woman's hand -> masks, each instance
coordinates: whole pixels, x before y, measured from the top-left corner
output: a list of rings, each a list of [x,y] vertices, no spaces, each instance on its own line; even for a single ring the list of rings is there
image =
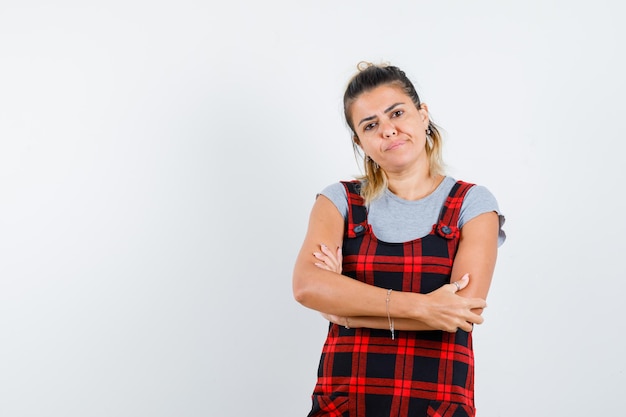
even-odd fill
[[[320,252],[314,252],[313,254],[318,261],[314,263],[317,267],[336,273],[341,274],[342,270],[342,254],[341,247],[338,247],[334,254],[325,244],[320,244]],[[321,312],[321,315],[330,322],[338,325],[342,325],[349,328],[349,319],[347,318]]]
[[[341,247],[338,247],[335,252],[331,251],[325,244],[320,244],[320,252],[314,252],[313,254],[318,261],[314,263],[319,268],[334,272],[341,274],[342,270],[342,252]]]
[[[482,309],[486,307],[486,301],[479,298],[467,298],[456,295],[456,292],[465,288],[469,282],[469,274],[465,274],[461,279],[450,284],[447,284],[436,290],[426,295],[429,301],[425,307],[425,312],[420,320],[434,328],[450,332],[455,332],[459,329],[472,332],[473,324],[481,324],[484,320],[482,316],[472,311],[474,309]]]
[[[322,316],[331,323],[346,327],[346,328],[350,328],[350,322],[349,318],[325,313],[321,313]]]

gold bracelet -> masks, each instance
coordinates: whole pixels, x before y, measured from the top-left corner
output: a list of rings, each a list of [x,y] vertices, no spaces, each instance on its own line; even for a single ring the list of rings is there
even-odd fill
[[[392,291],[392,289],[388,289],[387,293],[386,302],[386,309],[391,335],[392,340],[394,340],[395,339],[394,322],[392,318],[390,316],[389,305],[390,299],[390,295]]]

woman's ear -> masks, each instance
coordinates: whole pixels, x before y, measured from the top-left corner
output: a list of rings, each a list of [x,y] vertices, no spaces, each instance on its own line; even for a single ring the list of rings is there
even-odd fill
[[[418,110],[422,117],[423,122],[425,126],[429,126],[429,117],[428,108],[427,104],[423,103],[421,103],[420,106],[419,110]]]
[[[361,146],[360,141],[357,135],[355,134],[354,133],[352,140],[353,138],[353,141],[356,145],[360,147]]]

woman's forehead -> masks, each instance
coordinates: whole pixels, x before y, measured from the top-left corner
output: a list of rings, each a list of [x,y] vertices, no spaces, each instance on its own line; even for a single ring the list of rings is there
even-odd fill
[[[394,85],[383,85],[364,92],[356,98],[351,107],[351,113],[353,117],[358,113],[374,113],[383,112],[391,106],[398,104],[412,104],[413,102],[411,98],[406,94],[402,88]]]

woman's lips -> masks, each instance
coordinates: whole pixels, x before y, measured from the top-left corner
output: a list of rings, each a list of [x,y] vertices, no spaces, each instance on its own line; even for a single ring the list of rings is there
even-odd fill
[[[386,151],[388,151],[396,149],[404,145],[405,143],[406,142],[402,140],[400,141],[395,141],[390,144],[385,150]]]

